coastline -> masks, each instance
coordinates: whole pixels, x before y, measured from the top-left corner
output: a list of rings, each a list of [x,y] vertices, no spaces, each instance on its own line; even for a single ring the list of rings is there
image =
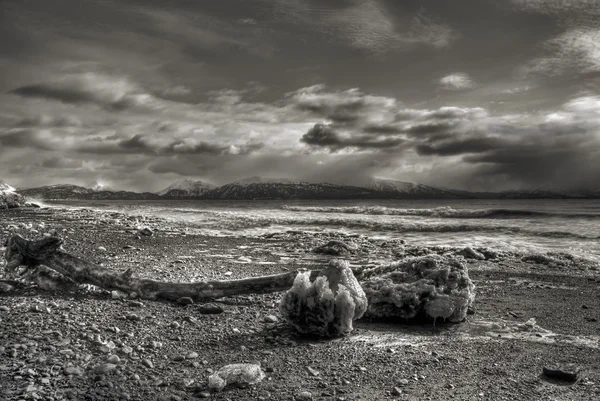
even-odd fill
[[[600,345],[599,300],[600,270],[596,263],[554,254],[550,259],[501,251],[491,260],[465,259],[476,288],[475,314],[459,325],[415,325],[358,321],[351,337],[334,341],[310,341],[297,336],[283,322],[267,323],[263,317],[276,314],[280,294],[233,297],[224,301],[222,314],[208,315],[198,314],[198,305],[184,306],[145,301],[136,307],[130,300],[111,299],[111,293],[85,287],[74,293],[55,293],[32,288],[0,295],[2,338],[0,350],[0,393],[6,400],[33,399],[88,399],[99,400],[196,399],[202,392],[193,390],[224,364],[257,361],[267,370],[267,379],[253,388],[231,390],[211,395],[211,399],[273,399],[292,400],[303,391],[309,391],[314,399],[370,400],[375,399],[506,399],[597,399],[600,395]],[[214,237],[201,235],[184,225],[153,218],[140,219],[119,213],[57,207],[37,209],[13,209],[0,212],[3,244],[11,224],[26,238],[38,238],[54,229],[64,239],[67,252],[122,272],[130,267],[137,276],[173,281],[240,278],[322,266],[332,257],[314,254],[313,249],[333,238],[351,242],[360,248],[357,254],[342,256],[358,267],[390,262],[398,258],[436,253],[458,254],[460,249],[441,247],[424,248],[396,240],[375,240],[362,236],[313,234],[291,231],[263,237]],[[583,379],[571,386],[558,386],[540,377],[543,365],[576,362],[584,368]],[[112,352],[120,358],[116,371],[106,375],[96,375],[94,368],[107,360],[107,355],[93,339],[97,335],[116,346]],[[136,235],[138,225],[149,226],[155,233],[149,237]],[[196,352],[199,357],[177,361],[175,356]],[[70,368],[81,368],[81,374],[64,374]],[[140,321],[126,319],[129,313],[138,314]],[[308,365],[320,372],[317,376],[307,371]],[[152,367],[141,361],[150,360]]]

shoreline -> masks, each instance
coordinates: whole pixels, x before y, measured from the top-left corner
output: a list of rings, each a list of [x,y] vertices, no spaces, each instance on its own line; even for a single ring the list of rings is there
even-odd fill
[[[599,306],[600,271],[596,262],[557,256],[548,258],[500,251],[490,260],[465,259],[476,287],[475,314],[464,323],[453,325],[425,325],[356,321],[356,329],[349,338],[333,341],[308,341],[292,333],[284,322],[266,323],[264,317],[277,314],[278,294],[233,297],[219,303],[225,312],[216,316],[199,314],[197,305],[184,306],[144,301],[141,307],[96,289],[83,288],[74,293],[54,293],[33,288],[0,296],[2,334],[0,340],[0,394],[8,400],[30,399],[63,399],[128,400],[165,399],[194,400],[203,393],[194,389],[224,364],[257,361],[267,370],[267,378],[253,388],[229,390],[209,397],[213,399],[273,399],[292,400],[303,391],[309,391],[314,399],[372,400],[469,399],[595,399],[600,397],[600,339]],[[32,239],[54,230],[65,239],[64,249],[75,255],[120,271],[131,268],[137,276],[173,281],[238,278],[277,273],[309,267],[324,266],[331,256],[313,254],[313,249],[333,238],[357,244],[360,253],[341,256],[357,266],[385,263],[401,258],[434,253],[457,255],[462,248],[424,247],[354,235],[307,235],[295,230],[262,237],[218,237],[201,235],[186,226],[156,218],[137,219],[121,213],[52,207],[39,209],[14,209],[0,212],[3,243],[10,225],[22,226],[15,231]],[[543,365],[571,362],[581,365],[585,371],[580,381],[572,386],[558,386],[540,377]],[[94,368],[106,361],[109,354],[120,356],[115,371],[105,375],[96,374]],[[90,336],[98,335],[116,346],[107,353]],[[152,237],[136,236],[138,223],[154,230]],[[194,351],[199,357],[177,361],[175,356]],[[133,312],[142,319],[133,322],[125,317]],[[307,371],[308,366],[320,372],[317,376]],[[64,374],[79,367],[81,374]],[[31,311],[35,304],[44,312]],[[151,360],[151,368],[143,360]]]

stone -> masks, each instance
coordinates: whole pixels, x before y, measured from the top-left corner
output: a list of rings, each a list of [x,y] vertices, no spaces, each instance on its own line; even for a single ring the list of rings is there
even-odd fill
[[[120,363],[120,359],[119,356],[115,355],[111,355],[107,358],[107,362],[109,363],[116,364]]]
[[[321,373],[319,371],[309,366],[307,366],[306,369],[312,376],[317,376]]]
[[[117,290],[113,290],[112,292],[111,290],[111,297],[113,300],[124,299],[125,299],[129,296],[125,293]]]
[[[307,391],[302,391],[295,397],[296,401],[311,401],[313,398],[311,392]]]
[[[399,385],[404,386],[408,385],[409,383],[410,382],[406,379],[400,379],[398,382]]]
[[[547,377],[558,380],[568,382],[576,382],[578,378],[581,369],[577,366],[572,364],[561,366],[547,366],[543,367],[543,374]]]
[[[391,390],[391,394],[397,396],[401,395],[403,391],[398,387],[393,387],[392,392]]]
[[[257,384],[266,377],[259,364],[243,363],[241,364],[234,364],[223,366],[216,372],[209,377],[208,388],[212,391],[217,392],[222,390],[226,387],[232,385],[240,387]]]
[[[186,355],[186,359],[195,359],[199,357],[199,354],[196,352],[192,351],[190,352]]]
[[[181,361],[185,360],[185,356],[183,355],[175,355],[173,358],[174,361]]]
[[[84,372],[82,368],[74,366],[75,367],[65,367],[63,370],[64,374],[67,375],[74,375],[79,376],[83,375]]]
[[[143,359],[142,362],[142,364],[151,369],[154,368],[153,362],[148,359]]]
[[[112,372],[118,367],[114,364],[110,363],[102,363],[104,364],[97,365],[94,370],[97,374],[106,374]]]
[[[267,323],[276,323],[278,322],[278,318],[276,316],[272,315],[268,315],[264,317],[264,321]]]
[[[198,307],[198,311],[202,314],[219,314],[224,312],[224,310],[220,305],[212,303],[206,303],[208,304],[203,304]]]
[[[190,297],[182,297],[177,299],[177,303],[178,303],[182,305],[189,305],[194,303],[193,299]]]

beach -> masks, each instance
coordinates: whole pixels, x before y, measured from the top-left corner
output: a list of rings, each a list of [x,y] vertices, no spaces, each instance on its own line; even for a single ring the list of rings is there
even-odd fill
[[[513,250],[474,247],[485,259],[463,258],[477,290],[473,310],[465,322],[456,324],[357,321],[351,336],[328,341],[306,338],[295,333],[278,315],[279,294],[236,296],[213,302],[223,313],[206,314],[202,304],[181,305],[122,297],[85,285],[71,292],[19,287],[0,294],[0,398],[8,400],[189,400],[203,398],[219,400],[440,400],[592,400],[600,398],[600,270],[598,262],[564,253],[536,253]],[[303,268],[322,269],[333,256],[315,254],[314,249],[333,239],[351,243],[359,251],[342,257],[356,267],[374,266],[400,259],[431,254],[463,256],[465,247],[427,246],[402,237],[401,233],[390,239],[336,230],[317,232],[289,229],[276,232],[249,232],[239,235],[210,235],[196,226],[151,215],[135,216],[121,211],[53,206],[36,209],[13,209],[0,212],[2,244],[11,232],[37,240],[47,234],[63,238],[66,252],[117,271],[133,270],[133,275],[165,281],[184,282],[220,279],[225,280],[287,272]],[[225,364],[259,362],[268,377],[255,386],[209,394],[204,387],[209,375]],[[581,368],[578,381],[568,386],[542,376],[543,367],[572,363]],[[138,235],[139,225],[151,228],[153,236]]]

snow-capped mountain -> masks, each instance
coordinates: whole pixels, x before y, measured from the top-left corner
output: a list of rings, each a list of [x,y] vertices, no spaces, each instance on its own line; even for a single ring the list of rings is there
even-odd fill
[[[259,199],[263,200],[272,199],[346,199],[373,198],[374,192],[370,189],[351,186],[346,186],[324,183],[312,183],[294,180],[265,178],[261,177],[251,177],[245,179],[221,186],[205,193],[201,198],[206,199],[241,200],[248,200]]]
[[[0,209],[14,208],[24,206],[26,202],[25,198],[16,192],[15,188],[11,186],[5,182],[0,180]]]
[[[115,189],[104,184],[97,182],[96,183],[91,189],[94,191],[99,192],[105,191],[112,192],[117,192],[119,191]]]
[[[215,188],[215,186],[201,181],[196,181],[189,179],[182,179],[173,183],[156,194],[164,197],[175,198],[188,198],[199,197],[208,191]]]
[[[428,197],[451,198],[456,197],[454,192],[416,183],[379,178],[373,178],[371,182],[367,183],[365,187],[387,195],[393,197]]]
[[[22,195],[30,198],[42,200],[139,200],[160,199],[160,196],[149,192],[140,193],[128,191],[116,191],[111,189],[107,190],[96,188],[93,189],[75,185],[67,184],[58,184],[54,185],[44,186],[35,188],[19,189],[18,192]]]

